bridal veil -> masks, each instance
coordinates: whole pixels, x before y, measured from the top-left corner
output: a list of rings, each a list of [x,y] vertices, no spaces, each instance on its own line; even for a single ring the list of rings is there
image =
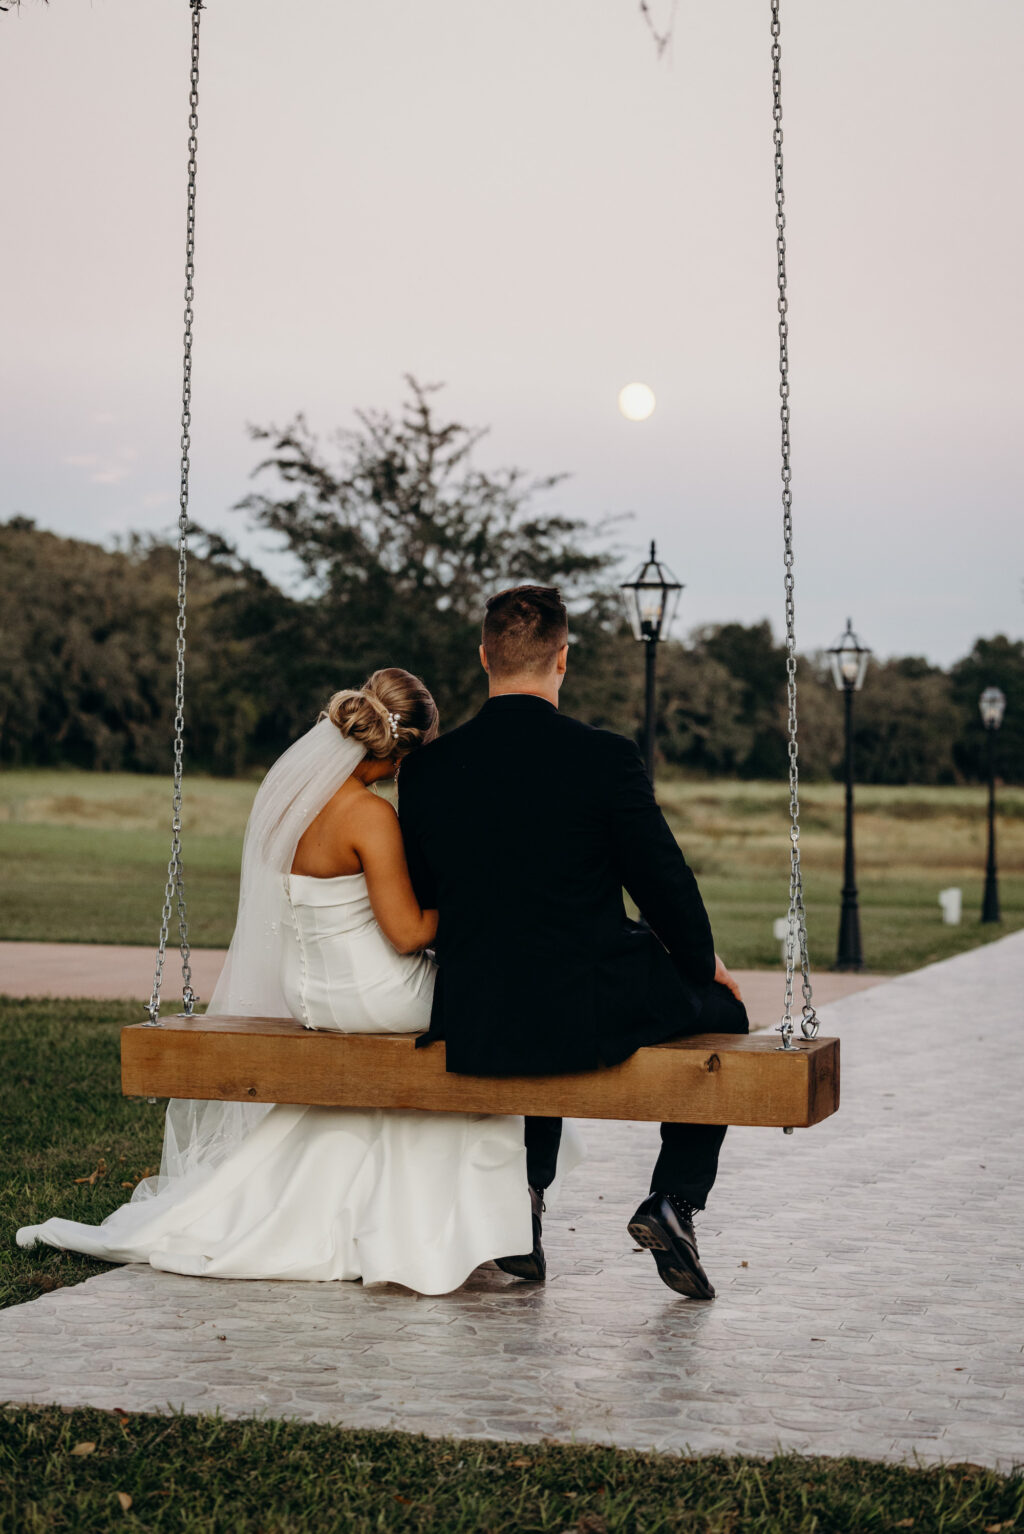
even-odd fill
[[[365,757],[364,747],[325,718],[296,741],[271,767],[256,794],[244,836],[237,921],[226,960],[208,1008],[211,1015],[289,1017],[281,986],[282,916],[286,896],[285,885],[301,835]],[[132,1200],[150,1198],[194,1169],[219,1164],[272,1108],[270,1104],[172,1099],[168,1104],[160,1175],[138,1185]]]

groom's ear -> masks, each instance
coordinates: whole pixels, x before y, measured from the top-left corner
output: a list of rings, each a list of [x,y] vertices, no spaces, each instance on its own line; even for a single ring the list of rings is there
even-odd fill
[[[564,675],[567,669],[567,664],[569,649],[568,642],[559,650],[556,662],[556,670],[559,675]]]
[[[480,662],[484,670],[489,674],[489,668],[486,651],[482,643],[479,647],[479,654]]]

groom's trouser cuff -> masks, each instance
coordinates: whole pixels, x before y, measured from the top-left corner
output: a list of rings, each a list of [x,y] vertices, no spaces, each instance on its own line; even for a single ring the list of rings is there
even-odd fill
[[[673,1193],[696,1208],[704,1208],[717,1176],[719,1154],[728,1126],[663,1123],[661,1127],[662,1148],[651,1179],[651,1192]]]

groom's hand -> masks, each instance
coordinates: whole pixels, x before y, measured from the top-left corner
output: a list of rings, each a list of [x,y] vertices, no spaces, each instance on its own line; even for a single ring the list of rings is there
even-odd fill
[[[737,981],[725,965],[716,951],[715,957],[716,965],[714,982],[725,986],[737,1000],[742,1003],[743,998]]]

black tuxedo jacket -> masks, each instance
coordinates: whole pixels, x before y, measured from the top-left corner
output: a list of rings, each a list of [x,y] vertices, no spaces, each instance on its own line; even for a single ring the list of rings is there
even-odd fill
[[[449,1071],[488,1075],[567,1072],[620,1062],[640,1046],[693,1030],[715,969],[713,936],[697,884],[659,809],[639,752],[625,737],[583,725],[532,694],[491,698],[473,720],[406,758],[400,767],[400,816],[414,886],[423,907],[439,909],[438,972],[430,1030],[421,1043],[444,1037]],[[629,921],[623,903],[625,886],[650,927]]]

